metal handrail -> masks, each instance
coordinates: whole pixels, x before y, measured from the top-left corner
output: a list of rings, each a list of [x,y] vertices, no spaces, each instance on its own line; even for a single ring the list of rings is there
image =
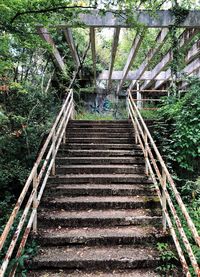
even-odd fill
[[[20,234],[22,236],[19,246],[17,250],[16,258],[19,258],[24,248],[31,229],[35,232],[37,232],[37,209],[40,203],[41,198],[47,182],[48,178],[50,174],[55,175],[55,158],[60,145],[61,141],[65,142],[65,133],[68,122],[73,113],[73,91],[69,90],[67,97],[58,115],[40,152],[22,191],[14,208],[8,221],[0,238],[0,252],[7,241],[8,235],[9,235],[14,222],[17,217],[19,221],[17,227],[16,227],[10,243],[6,254],[1,265],[0,272],[0,277],[3,277],[6,271],[12,255]],[[29,199],[24,203],[24,207],[21,214],[19,214],[20,208],[25,198]],[[10,276],[14,276],[16,270],[16,266],[10,275]],[[30,191],[32,184],[32,189],[30,193]]]
[[[183,202],[174,182],[150,133],[135,103],[130,91],[128,91],[128,106],[129,114],[135,130],[135,141],[140,144],[145,158],[145,170],[147,175],[150,175],[157,191],[162,208],[163,216],[162,223],[163,221],[163,229],[166,230],[167,224],[175,244],[184,272],[187,277],[191,276],[187,262],[180,243],[180,237],[184,246],[187,251],[191,264],[195,272],[196,276],[200,277],[200,270],[198,265],[197,260],[192,249],[189,241],[183,228],[183,223],[179,216],[176,208],[169,193],[168,186],[173,193],[176,204],[179,208],[186,221],[188,229],[191,231],[194,240],[200,248],[200,237],[192,220]],[[179,233],[179,237],[177,236],[176,231]]]

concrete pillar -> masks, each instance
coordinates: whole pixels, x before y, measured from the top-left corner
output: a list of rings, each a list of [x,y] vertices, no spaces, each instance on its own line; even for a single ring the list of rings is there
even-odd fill
[[[136,95],[137,101],[137,105],[138,109],[142,109],[143,107],[143,102],[139,100],[142,100],[142,93],[140,91],[140,85],[138,80],[137,82],[137,97]]]

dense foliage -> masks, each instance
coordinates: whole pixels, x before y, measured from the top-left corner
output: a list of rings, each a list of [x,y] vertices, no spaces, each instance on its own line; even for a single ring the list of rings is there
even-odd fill
[[[143,30],[143,26],[139,25],[133,14],[133,9],[149,9],[153,12],[158,9],[172,5],[178,1],[146,0],[103,1],[35,0],[31,1],[21,0],[0,0],[0,86],[5,85],[9,87],[9,91],[0,91],[0,221],[0,234],[9,216],[12,206],[20,192],[34,161],[61,104],[65,89],[69,86],[74,73],[77,69],[65,40],[62,32],[49,27],[51,33],[65,64],[65,71],[62,75],[56,68],[51,55],[52,48],[42,41],[35,28],[38,23],[47,26],[58,24],[66,20],[81,27],[73,30],[73,35],[81,62],[83,62],[83,56],[89,45],[89,31],[77,21],[77,13],[84,12],[88,8],[102,7],[102,14],[107,10],[119,7],[117,13],[122,17],[126,14],[128,22],[133,24],[134,28],[122,32],[115,62],[115,70],[122,70],[124,66],[136,33]],[[179,98],[173,93],[165,100],[165,104],[157,114],[143,110],[144,115],[148,117],[153,115],[153,119],[159,118],[160,122],[153,134],[165,159],[177,182],[179,190],[187,206],[191,216],[196,226],[200,230],[199,220],[200,214],[200,183],[199,179],[200,147],[200,81],[191,79],[187,92]],[[149,65],[148,70],[152,70],[172,45],[174,49],[174,60],[169,66],[176,72],[185,67],[184,58],[186,52],[193,42],[181,53],[177,47],[176,42],[181,30],[172,27],[171,34],[160,51]],[[97,73],[110,67],[110,50],[112,46],[112,36],[107,36],[100,29],[96,29],[97,45]],[[91,54],[89,49],[89,55],[85,56],[82,71],[83,80],[76,80],[74,84],[76,97],[80,96],[79,86],[86,89],[93,86],[93,68]],[[147,30],[136,59],[130,70],[137,69],[150,49],[155,47],[155,38],[160,30]],[[83,112],[79,106],[80,113],[76,118],[81,119],[112,119],[111,114],[105,117],[100,114],[94,115]],[[194,8],[193,1],[179,1],[181,8]],[[195,8],[199,7],[196,3]]]

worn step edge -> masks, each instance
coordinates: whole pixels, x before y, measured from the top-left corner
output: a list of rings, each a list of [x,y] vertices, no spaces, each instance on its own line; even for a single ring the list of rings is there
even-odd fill
[[[138,165],[134,165],[130,166],[126,165],[57,165],[56,168],[56,174],[120,174],[145,173],[145,169],[144,166]]]
[[[122,277],[161,277],[156,272],[150,269],[131,269],[117,270],[115,269],[111,271],[110,270],[106,270],[96,271],[97,270],[91,271],[87,271],[81,270],[75,269],[77,270],[73,270],[59,269],[55,270],[50,269],[52,270],[43,270],[37,271],[39,270],[30,271],[27,273],[27,277],[67,277],[65,276],[72,277]]]
[[[102,133],[96,132],[90,132],[88,133],[87,131],[83,132],[83,130],[81,133],[73,131],[74,130],[70,130],[66,133],[66,137],[69,138],[73,138],[75,137],[80,138],[84,137],[85,138],[98,138],[100,137],[104,139],[105,138],[116,138],[114,139],[121,138],[135,138],[135,136],[130,132],[113,133],[107,132]]]
[[[118,185],[101,184],[103,185],[95,184],[77,184],[70,185],[68,184],[63,185],[61,184],[54,186],[48,184],[46,189],[45,191],[45,195],[51,195],[58,196],[56,195],[71,196],[85,196],[83,195],[100,196],[115,196],[124,196],[143,195],[147,196],[152,195],[157,195],[155,188],[153,186],[143,185],[124,185],[116,184]]]
[[[137,164],[139,165],[144,164],[144,158],[142,157],[119,157],[121,158],[115,157],[77,157],[57,157],[56,160],[56,164],[61,165],[74,164],[72,165],[86,164],[99,165],[108,164],[112,165],[113,164],[125,164],[123,165],[130,164]]]
[[[100,197],[88,196],[82,196],[78,197],[44,197],[41,206],[51,209],[59,209],[72,210],[70,209],[77,210],[84,210],[92,209],[96,210],[101,209],[128,209],[147,208],[151,208],[160,207],[160,203],[158,197],[152,196],[147,197],[145,196],[104,196]]]
[[[161,225],[161,209],[144,209],[122,210],[115,210],[111,209],[105,210],[90,210],[72,211],[68,211],[56,210],[49,212],[48,208],[40,208],[40,212],[38,214],[38,225],[42,227],[45,226],[77,227],[101,226],[118,226],[141,225]]]
[[[143,154],[141,150],[120,150],[112,149],[112,151],[111,151],[107,149],[96,150],[96,149],[73,149],[59,149],[57,156],[58,157],[62,157],[64,154],[64,157],[68,156],[69,157],[92,157],[98,156],[103,157],[143,157]]]
[[[169,237],[164,234],[159,233],[157,229],[151,226],[143,227],[145,226],[124,226],[126,227],[98,228],[75,228],[77,229],[69,228],[57,228],[39,229],[37,236],[33,236],[33,238],[36,238],[40,245],[44,246],[45,245],[53,246],[72,245],[106,245],[127,244],[131,245],[136,244],[145,244],[154,243],[160,241],[165,241]]]
[[[127,246],[123,247],[119,246],[115,246],[111,247],[69,247],[46,247],[41,249],[42,253],[37,255],[33,260],[31,264],[32,268],[72,268],[70,269],[78,268],[82,269],[93,268],[97,269],[106,268],[113,268],[117,269],[130,268],[149,268],[157,266],[160,262],[159,253],[155,249],[148,247],[138,247],[138,248]]]
[[[93,183],[100,184],[108,182],[106,183],[132,183],[151,184],[152,182],[148,177],[143,174],[139,175],[140,174],[70,174],[66,175],[62,175],[50,176],[48,179],[48,183],[63,183],[61,184],[68,183]]]
[[[101,144],[91,143],[81,143],[83,144],[77,143],[66,143],[65,145],[60,147],[60,151],[64,150],[64,149],[68,150],[69,149],[80,149],[78,150],[87,149],[102,150],[106,149],[105,150],[119,149],[120,150],[141,150],[137,147],[135,147],[131,144],[111,144],[113,143],[108,144],[100,143]]]

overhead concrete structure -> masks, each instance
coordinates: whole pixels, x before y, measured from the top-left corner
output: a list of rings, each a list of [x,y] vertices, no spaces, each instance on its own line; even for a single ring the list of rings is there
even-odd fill
[[[118,14],[117,10],[109,11],[102,15],[102,11],[97,9],[96,10],[88,9],[86,13],[80,14],[78,17],[80,21],[79,25],[78,23],[79,28],[81,23],[82,23],[84,27],[108,27],[135,28],[134,20],[131,24],[128,20],[127,22],[126,10],[123,15],[121,10]],[[173,11],[169,10],[161,10],[155,11],[154,16],[151,11],[143,10],[137,11],[133,10],[132,13],[133,18],[138,22],[149,28],[165,28],[173,25],[176,21],[176,17]],[[179,27],[188,28],[195,28],[200,27],[200,11],[189,11],[182,22],[180,22]],[[71,20],[70,22],[64,22],[56,26],[63,28],[64,27],[77,27],[77,21],[73,24]]]
[[[66,23],[55,26],[57,28],[62,28],[77,67],[78,69],[80,66],[80,60],[73,39],[72,32],[69,26],[80,27],[80,23],[83,23],[84,27],[90,27],[90,34],[91,50],[93,65],[93,74],[94,84],[96,87],[96,80],[107,80],[107,87],[109,91],[112,86],[112,80],[119,80],[116,94],[118,95],[123,86],[125,81],[130,80],[129,90],[133,90],[136,86],[138,80],[140,83],[140,90],[144,91],[149,89],[152,90],[164,89],[168,85],[168,81],[173,77],[169,67],[170,63],[173,59],[173,49],[170,49],[155,66],[150,72],[149,70],[149,66],[161,49],[168,38],[169,27],[175,24],[175,16],[172,10],[162,10],[156,11],[154,15],[148,11],[143,10],[137,11],[133,11],[133,22],[137,22],[142,23],[144,34],[138,33],[135,37],[123,70],[121,71],[115,71],[114,66],[119,40],[119,36],[121,28],[134,28],[134,24],[126,21],[126,16],[122,16],[123,10],[119,15],[117,11],[110,11],[103,14],[98,10],[92,10],[92,9],[86,13],[77,15],[77,20],[79,17],[79,24]],[[109,70],[102,71],[97,78],[96,65],[97,56],[96,52],[95,31],[96,27],[109,27],[114,28],[113,40],[110,59]],[[200,28],[200,11],[188,11],[188,13],[178,27],[182,27],[186,28],[182,33],[178,39],[180,48],[185,48],[199,32]],[[134,71],[130,71],[140,47],[146,28],[161,28],[155,40],[155,47],[149,50],[141,65]],[[199,68],[199,64],[200,46],[198,39],[188,51],[185,57],[186,67],[180,72],[180,76],[195,74]],[[40,36],[53,47],[53,51],[52,55],[56,65],[62,72],[64,69],[64,65],[63,60],[57,49],[53,40],[47,30],[41,26],[37,28]]]

